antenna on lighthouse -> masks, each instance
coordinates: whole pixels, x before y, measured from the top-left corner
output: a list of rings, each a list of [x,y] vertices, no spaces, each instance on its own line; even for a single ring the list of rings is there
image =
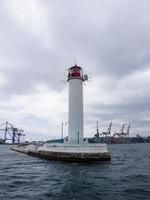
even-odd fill
[[[76,65],[76,56],[75,58],[75,67]]]

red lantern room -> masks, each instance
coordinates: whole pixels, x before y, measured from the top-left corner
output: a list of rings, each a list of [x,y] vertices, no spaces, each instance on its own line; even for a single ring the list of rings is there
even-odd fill
[[[70,67],[68,70],[68,80],[76,78],[82,79],[83,78],[82,75],[82,70],[80,66],[77,66],[75,63],[75,66]]]

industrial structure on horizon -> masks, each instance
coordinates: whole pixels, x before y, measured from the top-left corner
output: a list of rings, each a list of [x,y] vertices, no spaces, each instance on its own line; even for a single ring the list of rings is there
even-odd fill
[[[0,125],[0,139],[1,137],[0,142],[2,144],[10,143],[13,144],[19,144],[21,140],[21,137],[23,137],[26,135],[22,132],[24,132],[24,130],[18,128],[7,121],[1,124]]]
[[[129,137],[129,134],[131,125],[129,124],[126,130],[125,132],[125,124],[123,124],[121,130],[117,132],[116,132],[113,134],[111,134],[112,124],[112,122],[110,122],[108,129],[105,131],[100,132],[99,129],[98,120],[96,123],[97,127],[96,129],[96,133],[93,138],[95,140],[88,139],[91,141],[97,143],[124,143],[124,138]]]

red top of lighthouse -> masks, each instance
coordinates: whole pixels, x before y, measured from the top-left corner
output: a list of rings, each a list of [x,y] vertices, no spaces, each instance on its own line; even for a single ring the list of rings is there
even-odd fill
[[[68,71],[68,80],[76,78],[83,79],[82,70],[83,69],[79,66],[75,64],[75,65],[69,68]]]

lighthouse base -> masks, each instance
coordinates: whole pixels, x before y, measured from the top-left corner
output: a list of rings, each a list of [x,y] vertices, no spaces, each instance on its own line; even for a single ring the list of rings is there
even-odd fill
[[[38,147],[35,145],[21,146],[10,148],[13,150],[33,156],[39,157],[42,158],[49,160],[55,160],[73,162],[82,162],[101,161],[109,161],[111,160],[111,156],[109,152],[107,150],[107,144],[61,144],[57,143],[49,144],[47,143],[43,145],[45,146]]]

